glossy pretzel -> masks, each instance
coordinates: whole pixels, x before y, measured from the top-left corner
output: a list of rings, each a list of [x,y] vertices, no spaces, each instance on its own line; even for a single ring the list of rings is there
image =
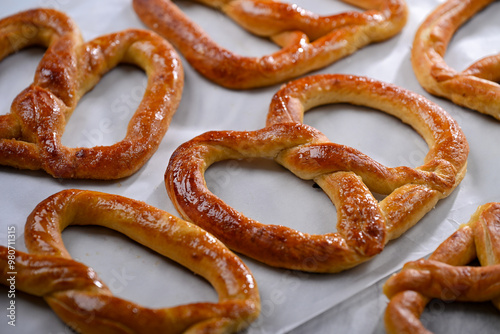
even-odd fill
[[[214,237],[200,228],[142,202],[115,195],[79,190],[66,190],[53,195],[39,204],[28,218],[25,230],[25,242],[29,253],[15,251],[15,263],[9,262],[10,247],[0,246],[0,279],[3,284],[9,285],[8,279],[14,274],[17,289],[43,298],[62,320],[80,333],[231,333],[245,328],[258,316],[260,309],[260,300],[256,283],[251,273],[241,260]],[[120,232],[141,244],[175,261],[207,279],[219,295],[218,303],[203,302],[166,308],[152,309],[115,297],[99,278],[93,269],[71,258],[62,241],[61,231],[69,225],[100,225]]]
[[[468,223],[463,225],[437,248],[429,258],[407,263],[401,272],[392,276],[384,285],[384,292],[390,300],[385,313],[385,325],[388,333],[408,333],[417,334],[430,333],[423,325],[419,319],[427,303],[433,298],[449,301],[469,301],[474,302],[491,300],[500,311],[500,245],[500,203],[489,203],[479,207]],[[466,266],[477,257],[482,266],[478,267]]]
[[[0,21],[0,59],[27,46],[42,45],[47,49],[37,68],[33,83],[15,98],[9,114],[0,116],[0,164],[25,169],[37,170],[41,169],[58,178],[115,179],[130,175],[138,170],[155,152],[164,135],[180,101],[183,85],[183,71],[179,58],[171,46],[162,38],[154,33],[142,30],[127,30],[97,38],[87,43],[83,43],[79,31],[71,19],[58,11],[47,9],[38,9],[19,13]],[[81,97],[96,85],[101,76],[121,62],[134,64],[144,69],[148,76],[148,83],[142,101],[129,123],[125,139],[110,146],[99,146],[88,148],[70,148],[62,145],[61,138],[66,123]]]
[[[500,120],[500,59],[500,54],[483,58],[471,65],[463,71],[459,72],[449,67],[443,59],[449,43],[454,34],[459,27],[477,13],[495,0],[449,0],[436,8],[427,18],[419,28],[415,37],[412,50],[412,63],[415,74],[422,87],[432,94],[446,98],[457,104],[492,116]]]
[[[234,89],[245,89],[275,84],[324,67],[342,58],[371,43],[385,40],[400,32],[406,23],[407,15],[407,8],[404,0],[342,0],[366,10],[364,13],[354,11],[331,16],[322,17],[292,4],[271,0],[196,0],[199,2],[222,11],[250,32],[262,37],[269,38],[283,49],[270,55],[258,57],[249,57],[237,55],[218,45],[195,23],[185,16],[179,8],[170,0],[133,0],[134,9],[142,21],[150,28],[162,35],[174,45],[194,68],[208,79],[220,85]]]
[[[399,236],[412,226],[442,198],[447,196],[461,181],[466,171],[468,144],[457,123],[442,109],[420,96],[395,86],[361,77],[338,75],[322,75],[300,79],[286,85],[276,94],[270,107],[267,127],[256,131],[214,131],[203,134],[180,146],[172,156],[165,175],[166,187],[172,201],[182,216],[212,233],[232,249],[272,266],[315,272],[336,272],[353,267],[381,252],[388,241]],[[309,235],[281,225],[265,225],[246,217],[229,206],[207,189],[203,173],[212,164],[220,160],[251,158],[255,157],[273,159],[302,179],[313,180],[326,192],[337,208],[337,232],[323,235]],[[321,104],[339,102],[358,104],[382,110],[399,118],[413,126],[426,140],[430,148],[423,165],[414,169],[407,167],[387,168],[353,148],[332,143],[319,131],[301,123],[303,111]],[[389,195],[380,203],[374,198],[371,191]]]

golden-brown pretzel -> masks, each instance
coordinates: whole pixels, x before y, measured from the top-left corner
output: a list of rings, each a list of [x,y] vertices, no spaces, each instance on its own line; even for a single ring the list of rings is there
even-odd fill
[[[139,169],[155,152],[164,135],[180,101],[183,85],[183,72],[181,63],[175,51],[164,39],[152,32],[141,30],[128,30],[100,37],[84,44],[77,28],[70,18],[58,11],[47,9],[25,11],[0,20],[0,59],[27,46],[40,45],[48,47],[38,66],[33,83],[13,100],[10,114],[0,116],[0,164],[25,169],[43,169],[54,177],[65,178],[114,179],[130,175]],[[142,101],[129,123],[125,139],[112,145],[87,148],[71,148],[61,145],[61,138],[66,123],[81,97],[96,85],[102,75],[116,66],[120,62],[135,64],[145,70],[148,76],[148,83]]]
[[[247,327],[260,313],[260,300],[257,285],[250,271],[240,259],[209,233],[164,211],[157,209],[142,202],[115,195],[79,190],[66,190],[53,195],[40,203],[28,218],[25,230],[25,241],[29,253],[16,251],[13,260],[11,248],[0,246],[0,283],[8,285],[7,279],[14,275],[16,289],[44,298],[61,319],[79,332],[86,333],[231,333]],[[166,308],[152,309],[115,297],[92,269],[79,262],[72,260],[62,241],[61,231],[69,225],[100,225],[116,230],[145,246],[175,261],[207,279],[220,295],[217,303],[203,302]]]
[[[419,28],[415,36],[412,51],[412,63],[415,74],[422,87],[432,94],[446,98],[457,104],[492,116],[500,119],[500,66],[500,54],[484,58],[476,62],[462,72],[457,71],[449,67],[443,59],[449,43],[455,32],[459,27],[477,13],[495,0],[448,0],[436,8],[426,19]]]
[[[369,259],[381,251],[389,240],[396,238],[412,226],[442,198],[447,196],[458,184],[465,174],[468,151],[468,144],[457,123],[441,108],[420,96],[395,86],[361,77],[342,75],[318,75],[297,80],[286,85],[273,98],[268,119],[268,127],[255,131],[214,131],[203,134],[181,145],[172,156],[165,174],[166,187],[172,201],[182,216],[214,234],[231,249],[273,266],[316,272],[337,272],[354,266]],[[301,178],[315,181],[328,195],[337,208],[337,232],[323,235],[309,235],[281,225],[265,225],[246,217],[229,206],[207,189],[203,173],[212,164],[220,160],[250,158],[254,157],[273,159]],[[355,149],[332,143],[316,129],[300,123],[304,110],[320,104],[339,102],[358,104],[382,110],[399,118],[413,126],[426,140],[430,148],[423,166],[413,169],[409,167],[387,168]],[[389,195],[380,203],[374,198],[370,190]]]
[[[432,253],[428,260],[420,260],[407,263],[401,272],[392,276],[384,285],[384,292],[390,300],[385,313],[385,325],[388,333],[426,333],[430,333],[422,324],[419,319],[431,297],[449,301],[491,301],[500,311],[500,244],[500,203],[489,203],[479,207],[468,223],[461,226]],[[478,267],[466,266],[477,257],[482,266]]]
[[[220,85],[235,89],[244,89],[276,84],[326,66],[368,44],[388,39],[398,33],[406,25],[407,9],[405,0],[342,0],[366,10],[365,12],[349,12],[326,17],[322,17],[294,5],[271,0],[196,0],[206,5],[219,9],[252,33],[271,39],[283,49],[275,53],[260,57],[247,57],[234,54],[218,45],[198,26],[186,17],[178,7],[169,0],[134,0],[133,5],[137,14],[146,25],[166,38],[181,52],[189,63],[204,76]]]

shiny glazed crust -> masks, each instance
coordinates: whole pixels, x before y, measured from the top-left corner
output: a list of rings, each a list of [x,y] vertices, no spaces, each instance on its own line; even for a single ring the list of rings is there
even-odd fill
[[[29,253],[15,251],[16,289],[44,298],[61,319],[77,331],[83,333],[232,333],[247,327],[260,313],[260,300],[257,285],[251,273],[242,261],[213,236],[200,228],[142,202],[115,195],[79,190],[66,190],[53,195],[39,204],[28,218],[25,230],[25,241]],[[203,302],[167,308],[152,309],[115,297],[97,275],[93,269],[71,258],[62,241],[61,231],[69,225],[100,225],[120,232],[141,244],[175,261],[207,279],[219,295],[218,303]],[[9,265],[9,255],[13,252],[8,247],[0,246],[0,278],[2,284],[8,285],[9,272],[14,271]]]
[[[500,309],[500,243],[500,203],[489,203],[479,207],[468,223],[463,225],[453,234],[440,245],[428,260],[420,260],[407,263],[401,272],[393,275],[384,285],[384,292],[390,300],[385,313],[385,324],[387,332],[391,334],[411,333],[421,334],[430,333],[422,324],[419,319],[427,304],[432,298],[436,298],[448,301],[492,301],[496,308]],[[477,257],[482,266],[478,267],[466,266]]]
[[[47,49],[37,68],[33,83],[16,97],[12,104],[10,114],[0,116],[0,165],[35,170],[42,169],[56,178],[115,179],[131,175],[144,165],[157,149],[179,104],[183,86],[183,72],[181,63],[175,51],[164,39],[152,32],[141,30],[128,30],[96,38],[84,44],[77,28],[70,18],[57,11],[48,9],[37,9],[16,14],[0,21],[0,59],[25,47],[33,45],[43,46]],[[70,148],[62,145],[61,138],[66,123],[81,97],[98,83],[100,77],[120,63],[130,63],[144,69],[148,77],[147,87],[140,105],[129,122],[125,139],[112,145],[87,148]]]
[[[133,6],[140,19],[151,29],[163,36],[174,45],[197,71],[210,80],[225,87],[235,89],[245,89],[276,84],[326,66],[373,42],[379,42],[392,37],[402,30],[407,21],[407,8],[404,0],[343,0],[367,11],[364,12],[349,12],[331,16],[322,17],[292,4],[266,0],[196,0],[199,2],[222,11],[249,32],[270,39],[283,49],[270,55],[259,57],[248,57],[235,54],[214,42],[197,24],[193,22],[170,0],[133,0]]]
[[[446,98],[457,104],[492,116],[500,120],[500,59],[500,54],[486,57],[476,62],[463,71],[459,72],[449,67],[443,59],[450,41],[457,29],[477,13],[496,0],[449,0],[436,8],[420,26],[415,36],[412,51],[412,63],[415,74],[422,87],[432,94]]]
[[[447,196],[461,181],[466,171],[468,144],[459,126],[444,110],[420,96],[395,86],[362,77],[339,75],[318,75],[297,80],[286,85],[274,96],[268,116],[268,127],[254,131],[214,131],[203,134],[180,146],[171,157],[165,176],[166,187],[172,201],[182,216],[210,232],[232,249],[272,266],[315,272],[336,272],[353,267],[381,252],[388,241],[398,237],[435,206],[438,200]],[[204,172],[212,164],[220,160],[252,158],[256,157],[273,159],[302,179],[313,180],[325,191],[337,208],[337,232],[323,235],[309,235],[281,225],[264,225],[239,213],[209,191],[205,183]],[[332,143],[319,131],[301,123],[304,111],[320,104],[341,102],[352,103],[375,108],[396,116],[412,126],[424,137],[430,148],[423,165],[417,168],[403,167],[388,168],[353,148]],[[379,203],[369,190],[388,195]]]

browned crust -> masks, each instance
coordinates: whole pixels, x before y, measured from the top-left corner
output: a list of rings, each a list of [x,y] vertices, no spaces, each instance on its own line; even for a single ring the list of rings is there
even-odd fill
[[[450,41],[456,31],[468,20],[495,0],[449,0],[436,8],[419,27],[414,39],[411,58],[414,72],[422,87],[432,94],[446,98],[457,104],[500,119],[500,86],[498,82],[500,78],[500,54],[483,58],[461,72],[449,67],[444,60],[444,56]]]
[[[220,46],[211,39],[196,23],[192,21],[170,0],[134,0],[133,4],[136,12],[142,21],[151,29],[163,36],[175,46],[198,72],[217,84],[234,89],[246,89],[276,84],[326,66],[342,58],[371,43],[388,39],[401,31],[407,21],[407,7],[403,0],[374,1],[360,0],[346,1],[367,10],[364,12],[351,12],[325,17],[309,12],[290,4],[257,0],[248,1],[234,0],[230,1],[204,0],[198,1],[223,11],[239,24],[255,34],[269,38],[283,48],[279,51],[262,57],[249,57],[238,55]]]
[[[31,44],[38,44],[47,48],[35,74],[34,82],[15,98],[9,114],[0,116],[0,164],[23,169],[42,169],[56,178],[115,179],[131,175],[144,165],[157,149],[179,104],[183,86],[183,72],[180,60],[171,46],[155,33],[142,30],[127,30],[97,38],[85,44],[72,20],[58,11],[47,9],[37,9],[16,14],[0,21],[0,34],[1,58]],[[71,148],[62,145],[61,138],[66,123],[81,97],[96,85],[102,75],[123,62],[133,64],[145,70],[148,76],[146,91],[139,106],[130,121],[124,139],[110,146]],[[22,33],[28,28],[35,33],[28,35]]]
[[[449,301],[492,301],[495,306],[500,309],[500,243],[500,203],[489,203],[479,207],[472,216],[468,223],[462,226],[439,246],[431,255],[428,260],[420,260],[407,263],[401,272],[392,276],[384,285],[384,292],[390,300],[385,313],[385,325],[388,333],[430,333],[423,326],[419,319],[427,303],[433,298]],[[466,266],[476,257],[480,260],[481,267]]]
[[[395,86],[362,77],[342,75],[319,75],[296,80],[283,87],[274,97],[270,107],[267,127],[254,131],[214,131],[203,134],[181,145],[172,155],[165,174],[165,184],[170,197],[181,215],[209,231],[234,250],[273,266],[316,272],[336,272],[350,268],[369,259],[382,251],[388,241],[398,237],[421,219],[442,198],[446,197],[461,181],[466,171],[468,144],[459,126],[445,111],[422,97]],[[337,232],[323,235],[310,235],[279,225],[265,225],[244,216],[211,193],[205,183],[204,172],[212,163],[227,159],[255,158],[256,157],[273,159],[301,178],[315,181],[325,191],[337,208]],[[400,118],[411,125],[424,137],[430,148],[423,165],[417,168],[403,167],[387,168],[357,150],[332,143],[320,132],[300,122],[305,111],[319,104],[341,102],[354,103],[376,108]],[[369,190],[388,194],[380,204]]]
[[[29,216],[25,229],[25,241],[29,253],[15,251],[16,289],[43,297],[54,311],[71,327],[81,333],[183,333],[189,330],[193,333],[231,333],[245,328],[259,315],[260,301],[257,285],[250,271],[240,259],[209,233],[168,213],[138,201],[115,195],[79,190],[64,190],[42,201]],[[69,225],[99,225],[119,231],[141,244],[175,261],[208,280],[219,294],[219,303],[202,302],[167,308],[152,309],[115,297],[92,269],[81,263],[72,260],[62,241],[61,231]],[[0,246],[0,280],[2,284],[9,285],[8,279],[12,270],[9,266],[9,256],[12,252],[8,247]]]

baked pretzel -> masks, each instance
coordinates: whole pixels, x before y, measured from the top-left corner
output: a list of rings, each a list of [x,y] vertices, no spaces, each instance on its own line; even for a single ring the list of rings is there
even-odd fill
[[[272,266],[315,272],[336,272],[353,267],[381,252],[388,241],[399,236],[412,226],[434,206],[438,200],[447,196],[461,181],[466,171],[468,144],[459,126],[444,110],[420,96],[395,86],[362,77],[342,75],[319,75],[296,80],[286,85],[273,97],[266,127],[255,131],[214,131],[203,134],[181,145],[172,155],[165,174],[166,188],[171,199],[182,216],[210,232],[232,249]],[[309,235],[281,225],[264,225],[239,213],[209,191],[204,180],[204,172],[212,164],[220,160],[251,158],[256,157],[273,159],[302,179],[313,180],[327,193],[337,209],[337,232],[323,235]],[[301,123],[303,112],[319,104],[340,102],[358,104],[379,109],[399,118],[413,126],[425,139],[430,147],[424,165],[414,169],[407,167],[388,168],[353,148],[333,143],[317,130]],[[379,203],[370,191],[389,195]]]
[[[388,333],[431,333],[424,328],[419,318],[431,298],[436,298],[448,301],[465,301],[478,302],[491,300],[496,308],[500,310],[500,244],[500,203],[489,203],[479,207],[468,223],[463,225],[437,248],[430,256],[428,260],[423,259],[407,263],[403,268],[401,272],[391,276],[384,286],[384,292],[390,300],[385,313],[385,325]],[[466,266],[477,257],[482,266],[478,267]]]
[[[259,57],[248,57],[235,54],[214,42],[197,24],[193,22],[170,0],[133,0],[133,6],[140,19],[151,29],[157,32],[171,42],[197,71],[210,80],[224,87],[235,89],[245,89],[272,85],[324,67],[342,58],[371,43],[386,40],[401,31],[407,21],[407,8],[404,0],[342,0],[366,10],[362,12],[353,11],[331,16],[322,17],[295,5],[272,0],[195,0],[199,2],[222,11],[240,25],[252,33],[270,39],[283,49],[272,54]]]
[[[500,120],[500,60],[500,54],[483,58],[473,64],[463,71],[459,72],[449,67],[445,62],[443,58],[446,52],[449,42],[458,28],[477,13],[495,0],[448,0],[436,8],[426,19],[419,28],[414,39],[411,57],[413,68],[416,76],[422,87],[432,94],[446,98],[457,104],[492,116]]]
[[[25,230],[25,242],[29,253],[15,251],[15,261],[9,262],[9,247],[0,246],[0,282],[9,286],[7,279],[14,275],[17,289],[43,298],[62,320],[80,333],[231,333],[247,327],[260,313],[260,300],[257,285],[250,271],[240,259],[209,233],[196,226],[142,202],[115,195],[74,189],[61,191],[41,202],[28,218]],[[218,303],[202,302],[166,308],[152,309],[115,297],[92,269],[72,259],[62,242],[61,231],[69,225],[100,225],[120,232],[141,244],[175,261],[208,280],[220,295]]]
[[[142,30],[128,30],[100,37],[83,44],[80,33],[72,20],[61,12],[49,9],[37,9],[22,12],[0,20],[0,59],[27,46],[42,45],[47,49],[37,68],[33,83],[15,98],[9,114],[0,116],[0,164],[25,169],[37,170],[42,169],[53,176],[59,178],[114,179],[131,175],[144,165],[156,150],[164,135],[180,101],[183,85],[183,72],[180,60],[174,49],[162,38],[154,33]],[[81,97],[98,83],[100,77],[121,62],[134,64],[144,69],[148,76],[148,82],[142,101],[129,123],[125,139],[110,146],[69,148],[62,145],[61,138],[66,123]]]

